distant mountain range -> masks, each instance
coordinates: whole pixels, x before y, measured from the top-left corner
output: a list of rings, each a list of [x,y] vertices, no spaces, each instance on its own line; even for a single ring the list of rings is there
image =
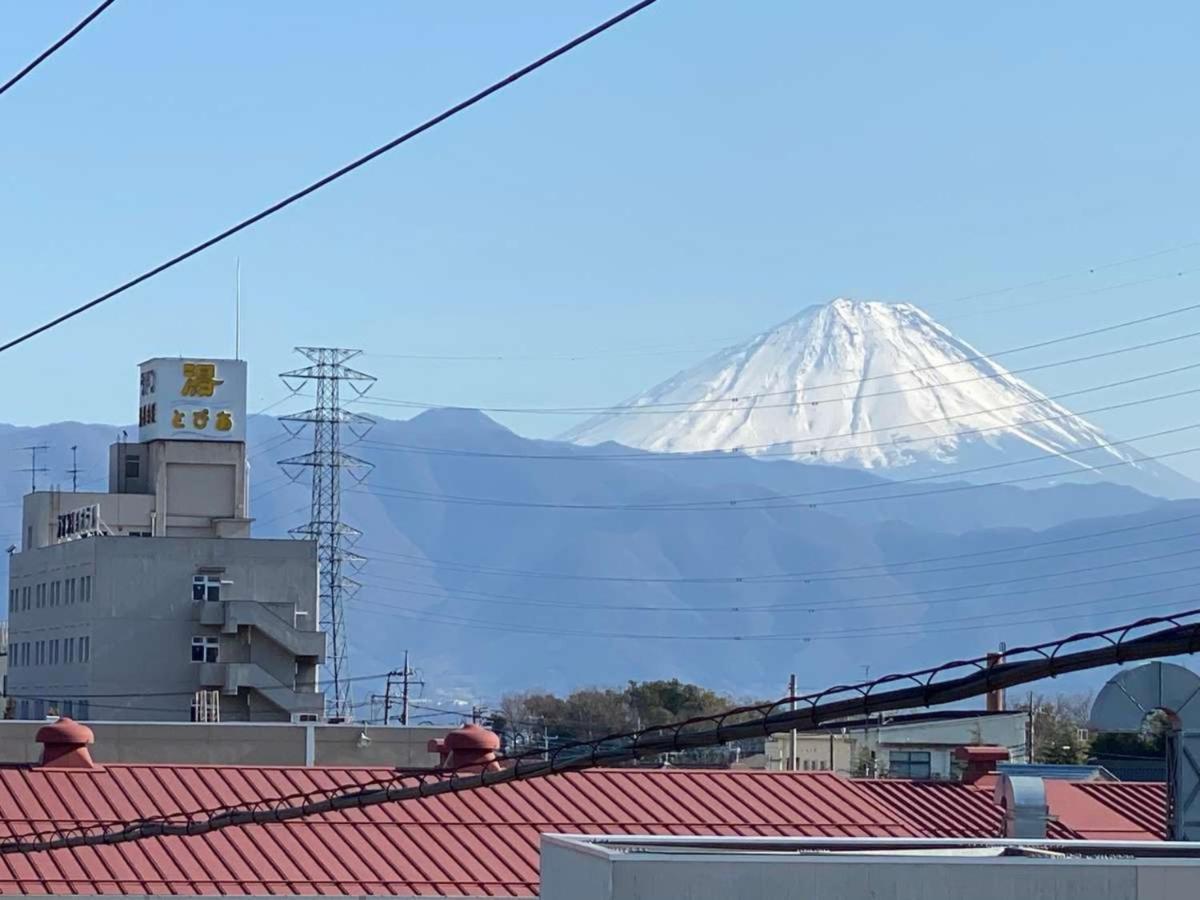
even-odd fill
[[[947,481],[900,484],[852,469],[730,456],[706,459],[524,439],[474,411],[434,411],[405,422],[383,421],[353,451],[378,466],[362,487],[346,484],[345,515],[364,532],[362,590],[347,608],[355,673],[386,672],[410,649],[438,706],[453,696],[493,698],[507,689],[622,683],[625,679],[678,676],[741,696],[775,694],[790,670],[811,687],[857,678],[866,663],[877,673],[1094,626],[1200,604],[1200,501],[1164,501],[1117,484],[1064,485],[1038,490]],[[266,416],[250,423],[252,510],[259,536],[280,535],[306,517],[308,487],[289,483],[272,463],[304,447]],[[61,473],[75,444],[94,489],[114,427],[62,423],[34,429],[0,428],[0,446],[52,445],[46,462]],[[7,475],[0,507],[0,533],[15,542],[25,475]]]
[[[735,450],[749,454],[858,467],[899,477],[972,471],[1019,458],[1042,458],[1019,473],[1057,478],[1080,476],[1130,485],[1152,494],[1175,497],[1200,495],[1200,485],[1157,461],[1147,460],[1130,445],[1115,444],[1099,430],[961,340],[914,305],[839,300],[809,309],[745,343],[728,348],[635,397],[565,432],[563,439],[591,445],[607,441],[660,452]]]
[[[361,591],[347,604],[353,674],[393,670],[410,649],[433,698],[494,698],[506,690],[621,683],[628,679],[681,677],[739,696],[775,696],[793,670],[804,686],[819,687],[877,674],[1167,611],[1200,606],[1200,504],[1195,483],[1118,443],[965,345],[915,307],[841,301],[802,314],[742,347],[731,348],[556,441],[525,439],[473,410],[434,410],[407,421],[382,420],[352,451],[377,466],[362,486],[345,479],[346,519],[363,530]],[[285,478],[273,461],[304,451],[304,436],[292,439],[273,418],[258,416],[249,423],[251,506],[257,536],[275,536],[306,520],[310,490]],[[117,427],[65,422],[27,430],[0,425],[0,447],[50,445],[41,482],[69,485],[70,447],[77,447],[81,489],[105,489],[108,445],[120,435]],[[0,479],[0,536],[17,544],[21,501],[30,477],[13,466]]]

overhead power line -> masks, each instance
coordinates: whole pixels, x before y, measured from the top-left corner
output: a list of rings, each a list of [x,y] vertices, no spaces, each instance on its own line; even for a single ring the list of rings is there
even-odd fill
[[[72,39],[116,1],[114,0],[105,0],[57,41],[40,54],[28,64],[0,86],[0,96],[5,93],[28,75],[52,55]]]
[[[194,811],[118,821],[59,824],[0,840],[0,853],[23,854],[73,847],[109,845],[162,836],[193,836],[235,826],[278,823],[383,804],[474,790],[493,785],[622,762],[672,752],[710,746],[792,730],[809,730],[831,721],[885,712],[946,704],[1056,676],[1121,663],[1193,653],[1200,648],[1200,627],[1191,621],[1200,611],[1193,609],[1167,616],[1144,619],[1102,631],[1085,632],[1042,644],[1010,649],[1001,664],[985,657],[950,662],[915,672],[889,675],[873,681],[833,687],[801,697],[789,697],[587,741],[569,741],[547,751],[540,747],[507,757],[507,764],[494,771],[478,771],[478,767],[420,773],[406,772],[368,784],[315,789],[290,806],[275,797],[257,797],[251,801]]]
[[[822,613],[855,610],[955,604],[996,599],[996,592],[959,597],[942,597],[930,599],[930,595],[995,588],[1116,568],[1120,569],[1198,553],[1199,547],[1178,552],[1004,579],[868,595],[771,603],[737,603],[729,605],[604,603],[563,599],[529,599],[514,595],[422,584],[413,585],[431,590],[418,591],[389,584],[365,583],[374,590],[439,600],[457,600],[492,605],[593,610],[607,612],[683,613],[700,615],[727,613]],[[1200,565],[1190,565],[1179,568],[1077,581],[1069,584],[1027,588],[1020,594],[1003,593],[1005,600],[1069,588],[1107,585],[1115,582],[1198,571]],[[975,567],[963,566],[909,573],[886,573],[863,578],[919,576],[955,571],[970,571]],[[988,565],[1024,565],[1031,562],[1069,556],[1058,554],[1005,561]],[[1138,546],[1198,537],[1197,532],[1127,545]],[[1126,549],[1126,545],[1075,551],[1076,555]],[[805,587],[839,582],[846,579],[829,578],[801,584]],[[383,559],[383,563],[404,566],[399,562]],[[765,582],[786,585],[794,582]]]
[[[571,352],[527,353],[523,352],[459,353],[381,353],[366,351],[363,355],[372,358],[422,362],[576,362],[592,360],[685,354],[725,349],[731,345],[761,337],[769,332],[757,332],[753,334],[700,343],[618,347],[604,349],[592,348]],[[1176,279],[1194,274],[1196,270],[1172,270],[1168,272],[1017,304],[1007,304],[1003,307],[977,310],[956,316],[957,319],[1008,312],[1013,309],[1045,305]],[[1098,271],[1200,246],[1200,241],[1171,247],[1142,256],[1115,261],[1062,277],[1069,278],[1093,274]],[[1028,281],[1008,288],[983,292],[987,295],[1032,286]],[[954,300],[941,300],[927,305],[937,306]]]
[[[1021,543],[984,550],[838,568],[755,574],[738,573],[712,576],[629,576],[545,571],[496,567],[392,552],[379,548],[365,548],[365,552],[378,556],[396,557],[410,562],[400,564],[416,567],[504,577],[628,584],[715,584],[771,583],[820,580],[823,575],[860,574],[873,570],[882,570],[878,576],[928,574],[931,570],[905,571],[893,573],[890,569],[907,569],[912,566],[1005,554],[1128,533],[1200,519],[1200,513],[1052,539]],[[1019,558],[1000,562],[1019,563]]]
[[[1011,376],[1113,357],[1127,353],[1156,348],[1175,343],[1200,337],[1200,330],[1161,339],[1056,361],[1008,370],[999,370],[963,379],[939,382],[935,384],[919,384],[906,387],[855,395],[857,400],[934,390],[982,381],[1007,378]],[[773,392],[715,400],[698,401],[695,405],[725,403],[734,404],[753,398],[791,393],[799,397],[805,397],[805,392],[797,390],[788,392]],[[662,403],[636,407],[576,408],[575,412],[616,411],[619,415],[624,408],[632,411],[667,407],[673,404]],[[366,401],[383,405],[406,406],[407,401],[374,397]],[[814,400],[800,399],[806,406],[840,402],[841,396]],[[666,413],[686,413],[694,410],[686,401],[675,401],[680,405],[678,409],[666,409]],[[805,389],[806,391],[819,389],[828,385]],[[560,456],[554,458],[581,458]],[[427,448],[432,452],[437,448]],[[481,409],[486,412],[495,410]]]
[[[458,615],[379,604],[380,610],[361,601],[354,603],[359,611],[395,618],[504,633],[598,640],[628,640],[670,643],[760,643],[842,641],[851,638],[907,637],[978,630],[985,623],[997,627],[1043,624],[1094,618],[1097,614],[1143,613],[1177,605],[1179,599],[1165,599],[1154,602],[1104,610],[1090,609],[1071,614],[1045,617],[1005,619],[1005,616],[1028,614],[1012,611],[980,615],[831,630],[809,630],[798,632],[687,634],[672,632],[646,633],[574,628],[567,629],[502,621],[485,620]],[[1189,603],[1199,599],[1194,592],[1200,581],[1170,588],[1137,592],[1107,599],[1112,600],[1160,595],[1193,588]],[[1077,608],[1104,601],[1088,600],[1041,607],[1047,609]]]
[[[599,407],[494,407],[490,406],[464,407],[462,405],[377,397],[370,398],[370,402],[416,409],[457,409],[468,408],[490,413],[553,414],[650,414],[660,407],[668,407],[673,412],[683,411],[695,405],[726,403],[735,404],[749,400],[780,396],[791,396],[800,392],[793,389],[739,395],[735,397],[713,400],[706,398],[640,404],[636,406],[622,405]],[[989,361],[1005,356],[1108,333],[1200,310],[1200,303],[1194,303],[1161,312],[1092,329],[1014,347],[988,354],[965,355],[960,359],[915,368],[806,387],[807,392],[850,386],[857,387],[865,383],[911,375],[982,361]],[[1004,377],[1007,373],[999,373],[994,377]]]
[[[658,1],[641,0],[630,7],[448,109],[309,185],[187,250],[106,292],[1,345],[0,353],[13,348],[119,295],[231,237],[332,183],[482,101],[493,94],[524,78],[551,62],[603,33]]]
[[[582,503],[529,501],[446,494],[377,485],[372,492],[358,491],[353,493],[374,493],[438,504],[518,509],[561,510],[592,512],[621,511],[665,512],[701,512],[766,511],[805,508],[814,510],[853,504],[899,500],[986,489],[1091,473],[1147,462],[1174,458],[1200,452],[1200,445],[1178,450],[1090,466],[1086,469],[1075,468],[989,482],[958,484],[922,491],[810,502],[746,502],[736,499],[717,501],[679,502],[658,504],[644,503]]]

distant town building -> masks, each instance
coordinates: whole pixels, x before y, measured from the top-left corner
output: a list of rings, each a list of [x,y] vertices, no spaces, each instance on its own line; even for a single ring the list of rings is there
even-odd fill
[[[1019,764],[1027,761],[1027,713],[1023,711],[950,710],[932,714],[901,715],[848,725],[838,730],[797,734],[796,771],[832,771],[838,774],[929,780],[950,780],[962,775],[954,755],[957,748],[973,745],[999,746],[1008,749],[1007,759]],[[785,732],[772,735],[766,740],[763,754],[744,759],[738,767],[785,771],[791,769],[791,735]]]
[[[251,539],[245,440],[246,368],[242,360],[159,359],[141,364],[138,440],[119,440],[110,448],[108,492],[37,491],[24,496],[21,547],[9,557],[9,691],[16,718],[39,718],[51,714],[115,720],[289,721],[317,719],[324,709],[317,674],[326,642],[318,627],[318,578],[316,548],[311,541]]]

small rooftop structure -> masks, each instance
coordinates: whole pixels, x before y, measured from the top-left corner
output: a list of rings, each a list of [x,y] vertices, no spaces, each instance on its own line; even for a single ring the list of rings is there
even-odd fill
[[[1046,763],[1028,764],[1001,762],[996,765],[996,773],[1034,777],[1051,780],[1082,781],[1116,781],[1115,777],[1102,766],[1078,764],[1050,764]]]

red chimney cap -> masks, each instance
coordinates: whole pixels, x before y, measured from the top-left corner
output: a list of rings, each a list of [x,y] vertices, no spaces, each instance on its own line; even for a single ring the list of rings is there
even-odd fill
[[[94,733],[90,728],[67,717],[61,717],[55,722],[45,725],[38,730],[35,736],[35,741],[43,745],[42,765],[63,768],[93,768],[94,764],[87,747],[94,742]]]
[[[499,749],[501,742],[499,736],[493,732],[477,724],[471,723],[451,731],[444,737],[444,746],[446,750],[453,752],[493,752]]]

